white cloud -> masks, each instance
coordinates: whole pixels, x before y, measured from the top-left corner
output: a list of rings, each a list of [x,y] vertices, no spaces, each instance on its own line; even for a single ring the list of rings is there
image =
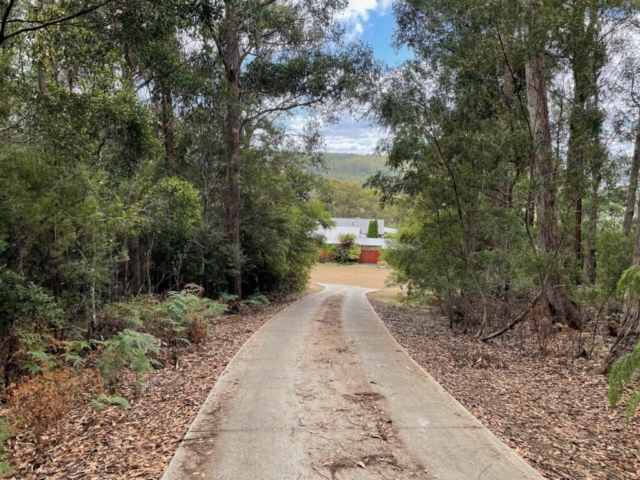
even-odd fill
[[[352,40],[360,36],[363,32],[372,12],[380,14],[384,14],[392,5],[393,0],[350,0],[348,6],[339,14],[338,18],[346,24],[348,30],[347,39]]]
[[[349,113],[344,113],[337,124],[325,124],[325,140],[326,150],[330,152],[347,153],[372,154],[374,151],[380,139],[384,137],[384,132],[378,127],[366,121],[355,120]]]
[[[369,122],[355,119],[351,114],[345,112],[340,115],[337,123],[329,123],[323,122],[324,142],[324,150],[329,152],[344,153],[373,154],[379,142],[385,135],[385,131]],[[288,117],[285,121],[285,126],[289,135],[294,137],[303,133],[305,124],[309,119],[308,115],[301,112],[299,114]]]

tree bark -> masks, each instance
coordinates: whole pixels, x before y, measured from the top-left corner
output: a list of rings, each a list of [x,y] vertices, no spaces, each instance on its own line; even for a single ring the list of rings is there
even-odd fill
[[[603,158],[605,154],[600,145],[599,139],[596,139],[596,145],[591,162],[591,197],[588,212],[586,241],[583,261],[584,261],[583,269],[585,278],[588,283],[593,285],[596,281],[596,252],[597,230],[597,224],[599,212],[599,191],[602,180],[602,168]]]
[[[634,152],[629,177],[629,185],[626,205],[626,209],[623,226],[623,234],[626,236],[630,236],[633,223],[635,203],[636,203],[638,176],[640,168],[640,115],[636,129]]]
[[[175,146],[174,127],[175,119],[173,105],[173,99],[171,90],[168,79],[163,79],[160,83],[161,109],[165,151],[165,158],[167,175],[171,177],[176,175],[175,156]]]
[[[555,257],[561,245],[556,205],[557,189],[556,185],[557,169],[551,152],[552,146],[547,93],[547,66],[543,48],[539,46],[525,64],[527,89],[527,97],[530,120],[531,136],[534,148],[533,157],[532,179],[537,188],[534,199],[536,219],[538,226],[538,241],[544,253]],[[567,294],[563,280],[560,275],[553,273],[547,276],[547,285],[543,285],[549,309],[552,315],[565,322],[570,326],[576,328],[580,326],[581,322],[579,309]],[[535,21],[539,21],[539,3],[535,0],[528,0],[528,4],[532,9]]]
[[[236,256],[234,264],[237,273],[229,278],[229,289],[231,294],[242,296],[240,255],[241,250],[240,229],[240,213],[241,199],[239,182],[240,172],[240,70],[241,66],[240,55],[240,39],[236,24],[235,15],[231,8],[227,8],[226,16],[228,27],[227,38],[226,67],[227,79],[229,86],[229,95],[226,120],[227,174],[227,194],[226,203],[227,223],[226,227],[228,239]]]
[[[617,339],[612,347],[608,356],[600,369],[600,373],[608,374],[615,362],[622,357],[632,352],[640,338],[640,301],[635,300],[627,311],[626,315],[620,327]],[[632,265],[636,266],[640,265],[640,224],[636,236]],[[640,212],[640,202],[638,208]]]
[[[39,64],[37,72],[38,78],[38,87],[39,91],[43,91],[46,90],[47,86],[47,80],[44,68],[41,64]]]
[[[139,238],[137,237],[131,237],[128,241],[128,249],[129,261],[131,276],[131,288],[134,295],[138,295],[141,290],[141,272],[140,257]]]

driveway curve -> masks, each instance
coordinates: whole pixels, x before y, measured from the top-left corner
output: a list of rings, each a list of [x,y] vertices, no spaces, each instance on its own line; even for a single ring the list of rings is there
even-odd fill
[[[367,300],[369,289],[327,284],[323,292],[309,296],[285,310],[265,324],[243,347],[230,363],[205,402],[164,475],[163,480],[202,478],[220,480],[395,479],[417,478],[447,480],[481,479],[490,480],[541,479],[539,474],[488,430],[413,361],[389,333]]]

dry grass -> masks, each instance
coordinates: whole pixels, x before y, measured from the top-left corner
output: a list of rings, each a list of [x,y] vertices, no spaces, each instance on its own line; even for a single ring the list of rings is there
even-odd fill
[[[392,271],[387,268],[383,268],[375,266],[357,265],[318,264],[312,273],[310,283],[322,283],[346,285],[382,290],[388,290],[392,296],[399,292],[398,288],[386,289],[385,281]]]

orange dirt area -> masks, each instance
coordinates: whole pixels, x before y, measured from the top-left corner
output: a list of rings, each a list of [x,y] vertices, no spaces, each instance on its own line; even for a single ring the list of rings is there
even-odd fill
[[[380,291],[369,295],[370,297],[380,301],[391,302],[397,302],[402,293],[400,287],[388,287],[384,284],[392,272],[389,268],[384,268],[376,266],[358,265],[342,265],[341,264],[317,264],[311,275],[310,281],[311,285],[321,283],[347,285],[375,289]]]

